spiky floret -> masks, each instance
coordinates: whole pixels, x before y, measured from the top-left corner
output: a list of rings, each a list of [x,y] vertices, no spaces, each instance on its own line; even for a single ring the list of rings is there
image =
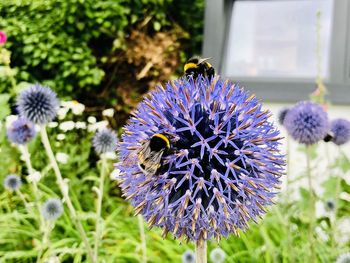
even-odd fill
[[[191,250],[189,250],[185,251],[182,255],[182,263],[195,263],[196,261],[195,257],[195,253]]]
[[[14,174],[7,175],[4,181],[4,185],[5,189],[12,191],[16,191],[17,190],[21,187],[22,183],[21,179],[18,175]]]
[[[31,86],[25,90],[21,92],[17,98],[17,107],[20,115],[24,117],[33,123],[41,125],[46,124],[51,121],[56,117],[57,111],[59,107],[59,101],[57,98],[57,94],[48,87],[42,86],[40,84],[36,84]]]
[[[350,123],[348,120],[339,118],[340,119],[336,119],[331,122],[331,130],[333,134],[333,138],[332,140],[335,144],[340,145],[347,143],[350,139]]]
[[[33,139],[36,133],[35,128],[33,123],[24,118],[20,117],[17,120],[13,121],[7,129],[7,136],[10,141],[16,144],[25,144],[29,142],[29,141]]]
[[[286,128],[288,132],[294,139],[300,143],[308,145],[314,144],[323,139],[326,135],[329,130],[329,125],[327,113],[323,109],[320,105],[307,101],[303,101],[298,103],[288,111],[288,112],[283,123]]]
[[[196,80],[183,78],[169,82],[165,88],[160,86],[141,102],[125,127],[119,147],[120,161],[116,166],[120,171],[121,186],[125,196],[130,200],[135,207],[136,214],[142,213],[149,225],[162,227],[164,236],[171,231],[176,238],[185,237],[190,240],[207,239],[214,237],[218,239],[231,233],[238,234],[237,229],[247,229],[249,219],[255,220],[266,211],[264,206],[272,204],[272,199],[275,195],[274,189],[280,183],[279,179],[283,172],[284,156],[280,154],[279,148],[280,142],[279,132],[268,119],[271,115],[268,110],[264,110],[257,99],[236,85],[217,77],[211,81],[201,78]],[[145,176],[138,166],[137,155],[144,142],[156,133],[166,134],[170,140],[171,148],[168,154],[164,155],[161,167],[154,176]]]
[[[43,204],[41,209],[41,213],[44,219],[49,220],[55,220],[59,218],[62,215],[63,211],[63,206],[61,200],[54,198],[50,198]]]
[[[94,135],[93,140],[93,145],[96,152],[96,153],[100,154],[108,152],[114,152],[116,149],[118,140],[116,135],[115,132],[110,129],[105,128],[99,131]]]

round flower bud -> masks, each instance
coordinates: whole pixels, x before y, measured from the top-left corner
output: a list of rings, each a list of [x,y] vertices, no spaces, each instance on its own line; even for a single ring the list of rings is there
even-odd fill
[[[21,187],[22,183],[21,179],[18,175],[14,174],[7,175],[4,181],[4,185],[5,189],[12,191],[16,191],[17,190]]]
[[[348,120],[342,119],[336,119],[331,122],[331,131],[333,135],[333,136],[332,140],[335,144],[340,145],[347,143],[350,139],[350,123]]]
[[[56,117],[57,111],[59,107],[59,102],[56,93],[48,87],[41,86],[40,84],[35,84],[25,90],[21,92],[17,98],[17,105],[20,115],[24,117],[33,123],[41,125],[46,124],[52,121]]]
[[[308,145],[314,144],[321,140],[326,136],[329,129],[328,117],[327,114],[320,105],[310,102],[304,101],[299,103],[292,107],[288,112],[283,123],[286,128],[288,132],[294,139],[300,143]]]
[[[7,136],[9,140],[13,143],[18,144],[25,144],[32,140],[36,134],[35,127],[33,123],[24,118],[20,117],[19,118],[12,122],[7,129]]]
[[[116,135],[115,132],[110,129],[106,128],[104,128],[96,133],[93,138],[93,146],[97,154],[101,154],[109,152],[112,152],[116,150],[118,140]]]
[[[62,215],[63,211],[63,206],[61,200],[54,198],[50,198],[52,199],[48,199],[43,205],[41,209],[41,213],[44,219],[49,220],[55,220],[57,219]]]

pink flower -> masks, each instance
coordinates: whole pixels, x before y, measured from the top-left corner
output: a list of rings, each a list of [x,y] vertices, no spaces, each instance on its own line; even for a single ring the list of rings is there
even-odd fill
[[[5,44],[7,40],[7,36],[5,32],[4,31],[0,31],[0,45]]]

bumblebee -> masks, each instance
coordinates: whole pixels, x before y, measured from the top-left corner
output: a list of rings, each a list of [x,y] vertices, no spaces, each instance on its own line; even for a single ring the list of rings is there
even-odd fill
[[[215,70],[209,62],[206,61],[210,59],[210,58],[191,57],[185,64],[184,67],[184,72],[187,77],[188,77],[192,76],[195,80],[198,76],[198,75],[202,75],[204,77],[208,77],[209,79],[213,78],[215,74]]]
[[[324,137],[323,141],[325,142],[329,142],[333,140],[334,138],[334,134],[332,132],[328,132],[326,136]]]
[[[152,135],[150,139],[145,142],[142,146],[140,151],[138,154],[138,166],[146,176],[151,176],[155,174],[161,165],[161,160],[164,154],[170,150],[170,140],[163,134],[158,133],[153,135]]]

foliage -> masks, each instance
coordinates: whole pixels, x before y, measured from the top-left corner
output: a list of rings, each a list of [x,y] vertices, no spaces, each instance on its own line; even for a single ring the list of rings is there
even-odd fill
[[[109,105],[113,106],[118,103],[120,112],[128,114],[131,108],[130,98],[137,98],[155,85],[154,80],[159,80],[159,76],[164,76],[157,71],[168,68],[169,73],[160,80],[165,80],[174,73],[180,62],[193,55],[200,53],[203,27],[204,1],[200,0],[193,1],[190,6],[186,0],[139,0],[135,1],[117,0],[96,1],[92,0],[37,0],[31,1],[13,0],[0,2],[0,29],[7,31],[8,39],[6,46],[12,53],[11,67],[15,70],[16,79],[17,83],[24,82],[34,83],[39,82],[50,86],[63,97],[74,98],[92,107]],[[133,81],[149,61],[149,57],[139,57],[137,61],[131,62],[127,54],[129,49],[135,49],[131,42],[138,41],[138,46],[161,46],[157,41],[158,33],[163,33],[164,37],[177,44],[173,46],[165,46],[159,51],[179,55],[161,58],[167,65],[154,63],[150,74],[140,81]],[[131,39],[131,33],[136,31],[151,38],[155,37],[155,42],[146,42],[139,38]],[[11,93],[11,84],[3,82],[0,86],[0,92]],[[120,90],[124,85],[129,88]],[[123,97],[123,92],[128,94]],[[92,92],[93,96],[88,96]]]

